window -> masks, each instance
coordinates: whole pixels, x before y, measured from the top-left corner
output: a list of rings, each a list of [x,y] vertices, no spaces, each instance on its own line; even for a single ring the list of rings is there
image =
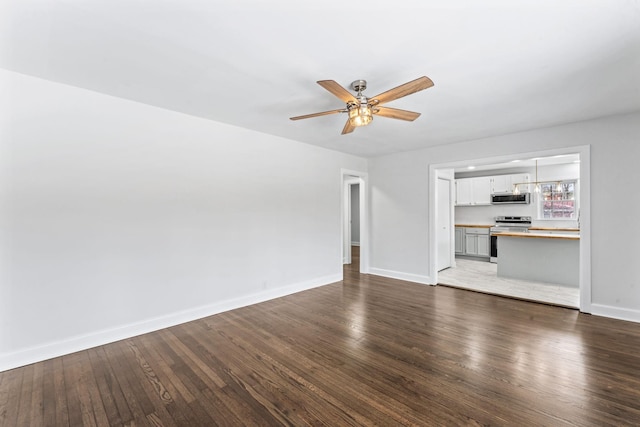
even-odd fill
[[[577,212],[576,195],[577,183],[574,179],[569,181],[551,182],[541,183],[540,187],[539,208],[539,219],[577,219]]]

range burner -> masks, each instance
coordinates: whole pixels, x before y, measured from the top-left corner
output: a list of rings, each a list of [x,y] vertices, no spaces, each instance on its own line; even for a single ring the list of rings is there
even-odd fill
[[[500,227],[513,228],[528,229],[531,225],[533,219],[529,216],[496,216],[495,219],[495,224],[493,228],[502,228]]]

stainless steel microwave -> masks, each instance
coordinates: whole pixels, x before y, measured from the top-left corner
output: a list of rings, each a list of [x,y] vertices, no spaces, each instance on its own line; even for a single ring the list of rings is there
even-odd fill
[[[530,193],[523,193],[521,194],[491,194],[491,204],[530,204]]]

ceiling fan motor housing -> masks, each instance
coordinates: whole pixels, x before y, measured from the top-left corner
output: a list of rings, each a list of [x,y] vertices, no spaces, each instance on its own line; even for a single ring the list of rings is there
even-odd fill
[[[351,83],[351,85],[352,89],[356,91],[359,94],[366,89],[367,85],[367,84],[366,80],[356,80]]]

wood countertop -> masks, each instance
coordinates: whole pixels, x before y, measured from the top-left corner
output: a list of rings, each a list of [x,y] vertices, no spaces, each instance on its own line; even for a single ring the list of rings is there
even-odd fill
[[[573,228],[551,227],[530,227],[529,230],[540,231],[546,231],[569,232],[578,232],[581,230],[578,228]],[[476,228],[489,228],[494,227],[494,224],[455,224],[455,227]]]
[[[578,228],[564,228],[544,227],[530,227],[529,230],[546,231],[559,231],[574,232],[578,232],[581,230]]]
[[[579,240],[581,236],[574,234],[546,234],[538,233],[516,232],[495,232],[491,235],[500,236],[510,237],[529,238],[537,238],[554,239],[575,240]]]

